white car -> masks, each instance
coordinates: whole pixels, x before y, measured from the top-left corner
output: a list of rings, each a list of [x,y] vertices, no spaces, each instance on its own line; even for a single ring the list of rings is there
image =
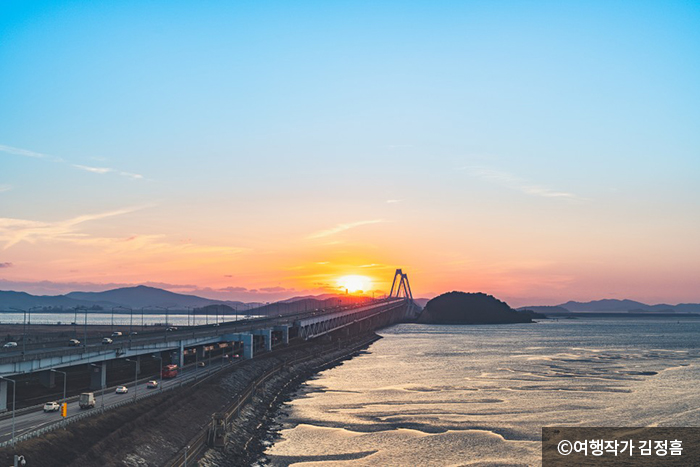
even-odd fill
[[[115,393],[118,394],[124,394],[128,393],[128,388],[125,386],[118,386],[116,389]]]
[[[59,411],[60,409],[60,405],[56,402],[47,402],[44,406],[43,411],[46,412],[52,412]]]
[[[12,341],[10,342],[8,342],[3,345],[3,348],[13,348],[18,346],[18,344],[16,342]]]
[[[70,338],[68,346],[80,346],[81,342],[77,339],[71,339]]]
[[[102,343],[104,345],[112,344],[113,342],[114,341],[110,338],[107,337],[103,338]]]
[[[147,382],[147,388],[152,389],[158,388],[158,382],[154,380],[152,380]]]

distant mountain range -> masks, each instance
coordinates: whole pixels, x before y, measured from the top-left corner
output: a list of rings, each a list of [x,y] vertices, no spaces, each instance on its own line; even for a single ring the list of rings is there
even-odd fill
[[[527,306],[518,308],[518,310],[530,310],[543,313],[580,312],[645,312],[670,313],[700,313],[700,304],[687,303],[675,305],[663,304],[649,305],[641,302],[630,300],[605,299],[586,302],[569,301],[565,303],[555,306]]]
[[[71,310],[75,307],[82,307],[96,311],[105,310],[110,311],[116,307],[139,309],[143,307],[156,310],[160,307],[167,307],[173,311],[191,308],[206,308],[210,314],[219,313],[227,315],[247,313],[252,309],[254,314],[263,315],[271,314],[275,315],[314,310],[320,308],[358,304],[368,300],[369,298],[343,294],[324,294],[316,296],[295,297],[274,303],[249,302],[214,300],[193,295],[175,293],[157,288],[145,286],[136,286],[115,289],[99,292],[72,292],[64,295],[52,296],[35,296],[24,292],[0,291],[0,311],[14,311],[13,308],[24,310],[39,306],[45,311]]]
[[[256,314],[283,314],[337,305],[347,305],[360,302],[366,298],[342,294],[324,294],[316,296],[300,296],[269,304],[258,302],[247,303],[239,301],[215,300],[188,294],[180,294],[157,288],[142,285],[131,287],[120,288],[99,292],[72,292],[64,295],[50,296],[36,296],[24,292],[8,291],[0,291],[0,311],[10,311],[14,308],[26,310],[33,307],[70,309],[77,307],[99,310],[99,308],[110,310],[114,307],[124,307],[132,309],[166,307],[176,310],[183,310],[188,307],[197,308],[215,305],[225,305],[232,310],[222,309],[222,313],[228,314],[256,308]],[[691,303],[674,305],[664,304],[650,305],[631,300],[605,299],[587,302],[570,301],[556,306],[525,306],[517,310],[530,310],[543,313],[590,312],[638,312],[677,313],[700,313],[700,304]],[[429,299],[424,298],[413,299],[420,306],[424,308]]]
[[[212,305],[224,305],[241,310],[259,307],[264,304],[258,302],[248,303],[237,301],[214,300],[192,295],[180,294],[153,287],[143,286],[137,286],[114,289],[101,292],[72,292],[64,295],[50,296],[35,296],[24,292],[6,291],[0,291],[0,311],[12,311],[12,308],[27,309],[33,307],[60,308],[69,309],[75,307],[95,308],[100,307],[110,310],[114,307],[141,308],[146,307],[165,307],[183,310],[189,307],[202,307]]]

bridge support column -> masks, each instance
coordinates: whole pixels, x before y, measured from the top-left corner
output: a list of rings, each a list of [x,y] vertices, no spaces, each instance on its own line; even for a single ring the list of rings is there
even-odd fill
[[[280,326],[275,326],[274,329],[276,331],[281,331],[282,333],[282,340],[283,344],[287,345],[289,342],[289,326],[283,325],[278,325]]]
[[[139,355],[140,356],[136,356],[135,363],[136,361],[136,373],[137,375],[141,375],[141,356]]]
[[[100,364],[90,364],[90,376],[91,374],[90,389],[93,390],[97,390],[101,389],[106,386],[106,374],[107,366],[105,362]]]
[[[171,353],[171,363],[177,365],[181,367],[184,365],[184,345],[182,341],[180,341],[179,345],[179,349]]]
[[[243,346],[243,357],[246,359],[252,359],[254,355],[253,346],[253,334],[245,333],[237,333],[233,334],[227,334],[222,337],[222,341],[231,342],[242,342]]]
[[[259,329],[253,331],[254,335],[262,335],[264,339],[264,344],[265,348],[268,352],[272,350],[272,329]]]
[[[4,380],[0,380],[0,412],[8,410],[8,382]]]
[[[203,345],[201,346],[196,347],[196,359],[199,363],[199,361],[203,361],[205,358],[205,348]]]
[[[48,370],[47,371],[43,371],[39,373],[39,380],[42,386],[50,389],[56,387],[55,378],[55,373]]]

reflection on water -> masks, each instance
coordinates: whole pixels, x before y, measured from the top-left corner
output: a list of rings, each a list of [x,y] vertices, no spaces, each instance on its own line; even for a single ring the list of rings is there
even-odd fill
[[[366,353],[321,374],[303,386],[278,418],[280,438],[267,450],[265,463],[276,465],[382,466],[435,465],[540,465],[540,438],[542,425],[593,426],[700,426],[700,393],[696,390],[700,375],[700,322],[691,320],[649,319],[587,319],[495,326],[441,326],[405,324],[382,331],[384,338],[372,345]]]

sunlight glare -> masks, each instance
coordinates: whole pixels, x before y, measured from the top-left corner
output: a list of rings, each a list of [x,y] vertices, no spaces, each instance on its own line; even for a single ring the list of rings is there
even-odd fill
[[[370,278],[365,276],[357,275],[349,275],[338,278],[338,286],[346,290],[350,293],[362,292],[371,290],[372,286],[372,282]]]

